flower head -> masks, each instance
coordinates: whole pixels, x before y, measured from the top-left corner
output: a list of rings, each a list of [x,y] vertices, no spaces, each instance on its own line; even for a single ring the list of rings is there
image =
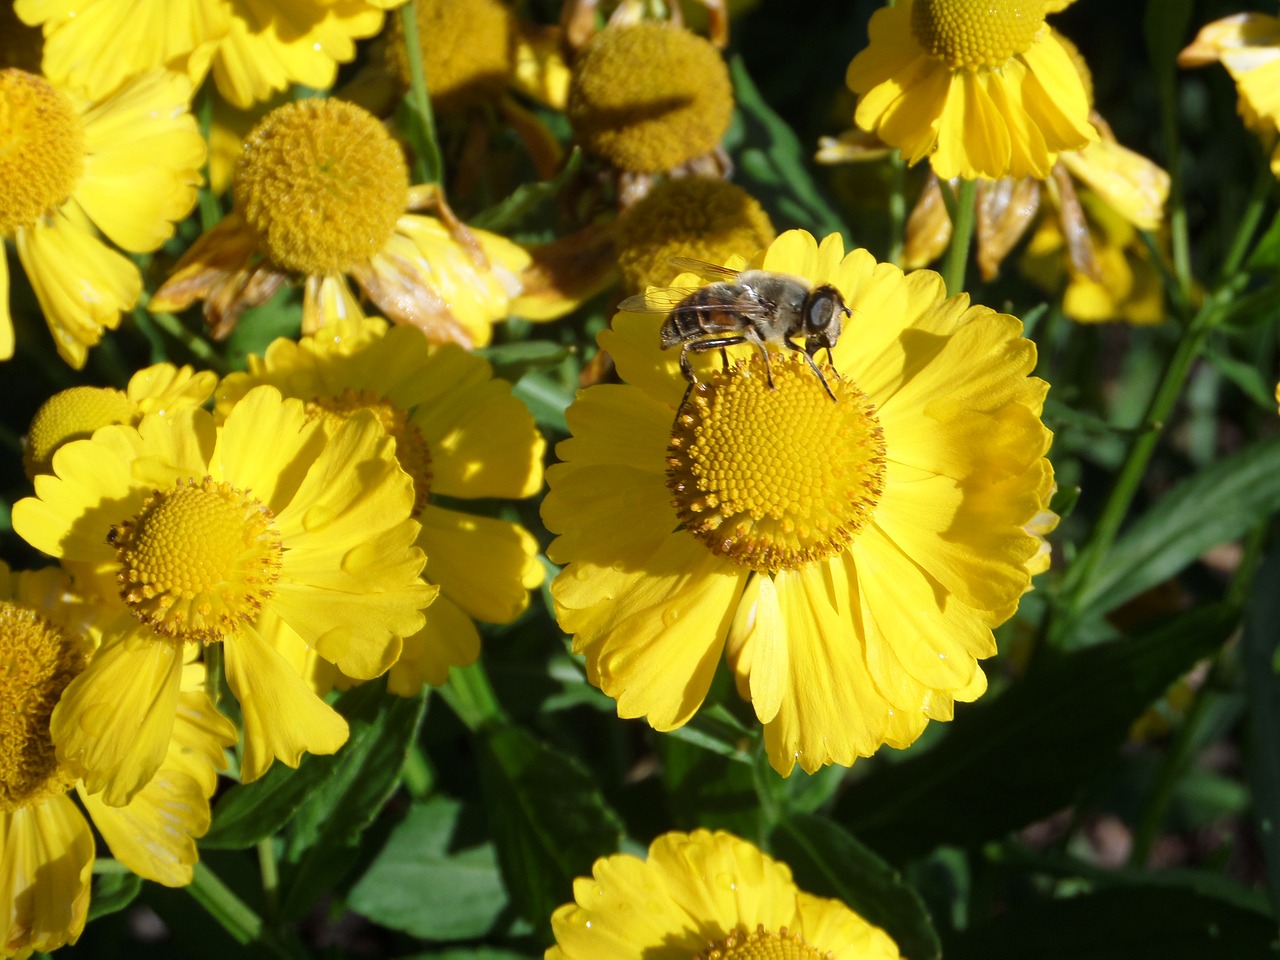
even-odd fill
[[[519,273],[530,261],[525,250],[496,235],[466,229],[444,210],[444,222],[408,210],[440,200],[434,188],[410,187],[403,153],[379,121],[360,107],[335,99],[311,99],[285,104],[268,114],[248,135],[233,181],[234,211],[191,247],[150,303],[153,310],[180,310],[201,298],[215,337],[228,335],[242,310],[265,300],[289,277],[305,278],[303,331],[311,332],[340,319],[364,316],[345,278],[349,275],[395,321],[420,327],[434,341],[453,340],[467,346],[488,342],[492,323],[506,317],[511,298],[520,291]]]
[[[141,369],[131,377],[126,391],[88,386],[73,387],[56,393],[40,406],[33,417],[24,440],[24,468],[29,479],[51,471],[52,458],[57,449],[70,440],[88,438],[99,427],[115,423],[137,424],[145,414],[171,415],[178,410],[201,406],[212,396],[217,377],[209,371],[195,372],[189,365],[178,368],[167,362]]]
[[[555,910],[551,922],[557,945],[545,951],[545,960],[640,960],[654,956],[795,958],[799,960],[902,960],[893,939],[839,901],[810,895],[796,888],[789,868],[738,837],[719,831],[696,830],[690,833],[671,832],[658,837],[650,846],[645,860],[624,853],[596,860],[591,877],[578,878],[574,884],[574,901]]]
[[[117,327],[121,312],[133,306],[142,288],[137,266],[99,239],[98,229],[117,245],[134,253],[154,250],[173,233],[173,222],[185,216],[194,204],[206,147],[188,107],[192,87],[184,77],[159,71],[142,76],[95,103],[36,74],[10,69],[0,70],[0,186],[0,238],[11,239],[49,325],[58,352],[72,367],[83,367],[89,347],[99,342],[104,328]],[[0,255],[0,360],[13,356],[14,347],[5,258]]]
[[[346,722],[311,692],[270,646],[273,630],[293,635],[351,677],[370,678],[384,673],[400,654],[400,638],[418,631],[435,590],[418,579],[425,559],[414,543],[419,525],[411,519],[412,481],[396,463],[393,441],[371,415],[354,416],[330,437],[307,416],[302,403],[265,386],[246,395],[218,429],[209,413],[196,409],[143,417],[138,426],[112,425],[62,447],[53,457],[53,474],[36,477],[36,495],[13,506],[13,527],[30,543],[55,556],[101,596],[118,598],[124,625],[113,632],[87,670],[70,684],[52,720],[60,757],[112,804],[124,804],[152,778],[171,733],[185,644],[223,643],[230,687],[239,699],[246,729],[242,779],[258,778],[276,757],[295,766],[304,752],[333,753],[347,738]]]
[[[500,0],[422,0],[415,10],[422,52],[423,69],[433,108],[448,112],[454,112],[498,99],[504,92],[515,71],[516,18],[513,10]],[[388,66],[403,88],[409,87],[409,65],[403,29],[398,19],[391,23],[387,48]]]
[[[192,663],[184,673],[179,696],[183,706],[157,775],[124,807],[109,807],[58,757],[50,728],[51,714],[67,686],[87,668],[101,621],[100,606],[70,592],[69,579],[58,569],[13,574],[0,562],[0,700],[6,706],[0,713],[0,949],[4,956],[26,956],[37,950],[46,952],[76,940],[85,924],[95,844],[87,821],[68,794],[74,790],[114,856],[137,874],[170,886],[189,884],[197,854],[194,839],[204,834],[210,823],[209,799],[216,785],[216,771],[225,765],[224,748],[235,741],[235,729],[215,712],[203,689],[203,667]]]
[[[728,127],[733,107],[733,91],[721,53],[708,41],[677,26],[648,21],[606,28],[598,33],[577,56],[570,85],[567,112],[576,137],[589,151],[604,158],[620,169],[636,173],[657,173],[671,170],[716,149]]]
[[[372,412],[396,439],[396,457],[415,484],[414,517],[422,526],[417,542],[428,558],[423,578],[440,588],[439,596],[425,612],[425,626],[404,638],[403,651],[389,672],[389,689],[404,696],[418,692],[424,683],[443,684],[450,667],[474,663],[481,643],[474,622],[509,623],[527,607],[529,590],[543,583],[535,538],[518,524],[438,504],[440,495],[460,501],[478,498],[518,498],[531,496],[541,488],[544,445],[530,415],[503,380],[495,379],[487,362],[451,344],[432,347],[418,331],[371,318],[334,325],[321,336],[274,340],[262,357],[250,356],[248,373],[229,375],[218,390],[218,412],[229,411],[254,385],[269,384],[306,402],[307,413],[332,434],[350,416],[361,409]]]
[[[753,251],[763,248],[776,237],[772,223],[760,204],[740,187],[720,179],[705,177],[684,177],[665,180],[625,211],[620,220],[616,239],[618,263],[628,290],[643,291],[646,286],[664,286],[673,278],[672,257],[686,257],[719,264],[741,249]]]
[[[1205,25],[1191,44],[1180,53],[1178,60],[1180,66],[1195,67],[1218,61],[1227,69],[1237,87],[1239,111],[1247,127],[1260,135],[1268,149],[1272,149],[1271,170],[1276,177],[1280,177],[1280,17],[1259,13],[1239,13]]]
[[[70,6],[51,0],[16,0],[17,13],[27,24],[43,26],[46,42],[44,70],[49,77],[85,89],[91,97],[101,97],[133,77],[160,66],[183,72],[198,86],[211,68],[220,94],[243,109],[294,83],[325,90],[334,83],[338,66],[355,58],[355,39],[373,36],[381,29],[386,11],[405,0],[349,0],[340,4],[327,0],[297,0],[265,4],[249,0],[91,0]]]
[[[911,164],[927,157],[940,178],[1046,177],[1058,152],[1082,147],[1098,135],[1088,121],[1088,93],[1061,40],[1045,22],[1045,15],[1066,4],[1034,0],[904,0],[875,12],[870,23],[870,45],[849,64],[847,84],[859,97],[854,122],[900,150]]]
[[[618,711],[666,731],[687,722],[704,698],[723,652],[762,724],[772,765],[786,775],[797,761],[808,771],[914,741],[929,719],[950,719],[953,701],[976,699],[986,684],[977,660],[995,653],[991,628],[1011,615],[1029,579],[1027,564],[1040,544],[1023,528],[1046,504],[1053,476],[1045,454],[1050,436],[1038,417],[1047,385],[1029,376],[1036,357],[1017,320],[945,295],[940,277],[924,271],[909,276],[859,250],[846,256],[835,234],[818,245],[808,234],[792,230],[773,243],[757,263],[762,269],[837,288],[853,315],[822,369],[830,394],[800,351],[774,351],[767,368],[759,347],[732,347],[728,367],[707,353],[690,354],[698,383],[690,388],[673,357],[661,352],[657,318],[622,312],[601,338],[625,383],[586,389],[567,413],[573,437],[560,445],[542,515],[558,536],[547,553],[566,568],[551,586],[559,620],[586,658],[589,679],[618,701]]]

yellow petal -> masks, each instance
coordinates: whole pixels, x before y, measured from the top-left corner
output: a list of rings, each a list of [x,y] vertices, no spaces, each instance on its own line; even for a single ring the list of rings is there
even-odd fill
[[[57,212],[51,219],[18,230],[16,238],[19,257],[48,323],[59,355],[76,370],[84,366],[88,349],[100,340],[104,329],[118,327],[121,312],[133,307],[141,291],[141,276],[133,263]]]
[[[776,589],[771,577],[758,574],[759,586],[751,626],[751,657],[749,677],[750,698],[758,720],[766,724],[773,720],[777,713],[788,686],[789,664],[788,634],[784,624]]]
[[[348,726],[345,720],[314,693],[282,656],[269,646],[253,628],[246,628],[224,642],[227,679],[240,704],[243,717],[244,741],[241,775],[245,783],[262,777],[275,758],[292,767],[298,766],[303,753],[334,754],[348,739]]]
[[[419,542],[429,558],[423,576],[472,617],[490,623],[508,623],[528,606],[528,591],[523,580],[528,560],[539,552],[537,541],[520,525],[498,519],[468,514],[428,505],[419,518],[423,528]]]
[[[480,636],[471,618],[442,594],[425,611],[426,622],[422,630],[405,639],[402,655],[391,668],[388,675],[388,691],[401,696],[415,696],[426,683],[437,687],[446,681],[450,668],[471,665],[478,658],[481,645]]]
[[[115,858],[140,876],[173,887],[190,884],[194,864],[198,858],[195,839],[207,832],[211,819],[209,802],[196,779],[177,770],[162,767],[145,787],[124,807],[106,805],[101,795],[91,795],[81,788],[77,793]]]
[[[0,812],[0,948],[6,955],[29,955],[31,951],[48,952],[77,940],[85,925],[90,893],[90,879],[94,858],[94,841],[85,818],[66,795],[60,795],[38,805]]]
[[[141,626],[100,648],[86,669],[68,685],[51,717],[50,731],[60,759],[82,779],[90,793],[102,793],[105,803],[122,807],[145,786],[164,761],[174,723],[182,665],[180,648]]]

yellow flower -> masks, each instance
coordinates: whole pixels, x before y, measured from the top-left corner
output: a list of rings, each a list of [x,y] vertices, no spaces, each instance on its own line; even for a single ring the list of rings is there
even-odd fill
[[[1028,244],[1020,264],[1021,272],[1047,291],[1063,294],[1063,314],[1081,323],[1123,321],[1137,325],[1159,324],[1166,318],[1163,286],[1146,244],[1126,216],[1092,191],[1081,189],[1078,194],[1075,213],[1067,218],[1058,210],[1047,210]],[[1084,265],[1077,263],[1083,245],[1089,255]],[[1071,233],[1064,231],[1064,221],[1073,225]]]
[[[132,619],[69,686],[52,718],[60,756],[113,806],[125,803],[152,778],[172,731],[184,644],[223,642],[228,683],[239,700],[244,722],[243,780],[259,778],[275,757],[295,767],[304,752],[333,753],[347,740],[347,723],[312,692],[271,648],[271,631],[293,634],[353,678],[372,678],[386,671],[400,654],[401,638],[422,628],[422,612],[436,592],[418,579],[425,559],[416,545],[412,482],[395,461],[394,442],[369,414],[354,416],[329,438],[302,405],[265,386],[246,395],[219,429],[206,411],[188,408],[170,416],[146,415],[137,426],[112,425],[62,447],[53,458],[54,474],[36,477],[36,496],[14,504],[13,527],[29,543],[54,556],[100,596],[118,596]]]
[[[135,253],[157,249],[173,232],[173,222],[185,216],[194,204],[206,148],[188,108],[192,88],[184,77],[159,71],[145,75],[94,103],[37,75],[10,68],[0,71],[0,198],[0,238],[12,239],[63,359],[77,369],[84,365],[88,349],[100,340],[103,329],[117,327],[121,312],[134,306],[143,284],[136,265],[99,239],[98,229],[118,246]],[[6,258],[0,255],[0,360],[9,359],[14,351]]]
[[[643,291],[646,286],[665,286],[676,272],[670,262],[673,257],[691,258],[719,264],[739,250],[759,251],[777,236],[769,217],[758,202],[742,188],[721,179],[706,177],[683,177],[664,180],[624,212],[619,222],[616,241],[618,262],[628,291]]]
[[[1184,67],[1196,67],[1217,61],[1222,63],[1237,86],[1238,108],[1246,126],[1259,134],[1267,148],[1272,150],[1270,166],[1274,176],[1280,177],[1280,47],[1280,18],[1260,13],[1239,13],[1211,23],[1202,28],[1193,42],[1179,54],[1178,63]]]
[[[1053,473],[1044,455],[1051,436],[1038,418],[1047,384],[1030,377],[1036,354],[1016,319],[946,295],[939,275],[923,270],[907,276],[858,249],[845,257],[838,234],[822,240],[791,230],[765,251],[761,267],[839,290],[853,315],[823,369],[836,403],[797,351],[771,353],[772,390],[759,349],[733,346],[731,367],[708,353],[691,354],[699,383],[688,393],[674,356],[660,352],[658,318],[621,312],[600,339],[625,383],[585,389],[567,413],[573,437],[559,445],[542,513],[548,529],[559,534],[547,554],[565,568],[551,586],[560,622],[586,660],[588,678],[617,700],[620,717],[645,717],[658,730],[676,729],[690,718],[705,697],[722,651],[762,724],[771,764],[785,776],[797,761],[808,771],[914,741],[929,719],[950,719],[954,700],[974,700],[986,686],[977,661],[996,652],[991,628],[1011,616],[1029,579],[1027,564],[1040,545],[1023,527],[1047,504]]]
[[[769,857],[752,844],[726,832],[699,830],[690,833],[670,832],[659,837],[649,846],[647,860],[624,854],[597,859],[591,876],[574,880],[574,901],[557,908],[551,919],[556,945],[545,952],[544,960],[645,960],[656,957],[761,957],[828,958],[832,960],[902,960],[896,945],[884,930],[874,926],[838,900],[818,897],[797,889],[788,866]]]
[[[463,227],[442,207],[444,221],[408,212],[441,200],[435,187],[410,187],[403,151],[378,120],[362,108],[339,100],[310,99],[286,104],[267,115],[249,135],[237,165],[233,186],[234,210],[194,243],[150,303],[151,310],[181,310],[201,298],[215,337],[229,334],[242,310],[268,299],[291,275],[305,280],[303,331],[309,333],[337,320],[363,317],[363,311],[345,279],[350,274],[368,296],[394,321],[420,327],[433,342],[454,341],[468,347],[489,342],[492,324],[508,316],[511,298],[520,292],[520,273],[531,259],[523,249],[499,236]]]
[[[642,174],[670,171],[717,148],[730,122],[734,103],[731,82],[721,54],[710,42],[677,26],[647,21],[609,27],[596,34],[574,61],[566,111],[576,137],[588,151],[602,157],[621,170]]]
[[[494,378],[487,362],[452,344],[431,347],[418,331],[370,318],[336,325],[320,336],[274,340],[263,357],[249,356],[249,372],[229,375],[217,391],[217,412],[229,411],[250,388],[271,383],[286,395],[306,400],[308,413],[332,434],[354,411],[370,409],[394,437],[400,465],[414,479],[414,516],[422,525],[417,542],[428,558],[423,577],[441,588],[421,630],[404,637],[403,653],[390,669],[388,684],[393,693],[412,696],[425,684],[443,684],[450,667],[474,663],[481,645],[474,621],[509,623],[527,607],[529,590],[540,586],[544,577],[536,540],[520,525],[434,503],[440,495],[456,499],[529,497],[541,489],[544,443],[530,415],[505,382]]]
[[[1045,22],[1045,15],[1065,5],[1041,0],[903,0],[872,15],[869,46],[854,58],[847,72],[847,85],[859,96],[854,122],[899,149],[911,164],[927,157],[939,178],[1046,177],[1059,151],[1081,148],[1098,136],[1089,122],[1087,91],[1061,40]]]
[[[87,821],[68,794],[74,790],[115,857],[137,874],[171,887],[190,883],[197,853],[194,839],[205,834],[210,822],[209,798],[216,787],[217,769],[225,766],[224,747],[235,741],[235,729],[217,714],[203,690],[203,665],[190,664],[182,674],[179,715],[156,776],[124,807],[107,806],[57,758],[50,732],[50,714],[67,684],[83,671],[93,652],[99,610],[70,592],[68,578],[56,569],[14,574],[0,562],[0,697],[0,716],[0,955],[24,957],[77,941],[86,920],[95,844]]]
[[[243,109],[294,83],[326,90],[336,79],[337,64],[353,60],[356,39],[374,36],[382,27],[386,10],[400,5],[406,0],[267,0],[89,0],[71,5],[59,0],[16,0],[17,13],[27,24],[43,26],[45,41],[44,71],[50,78],[85,89],[92,98],[101,97],[132,77],[161,66],[186,73],[197,86],[211,68],[220,94]]]
[[[37,474],[50,472],[53,453],[69,440],[88,438],[99,427],[114,423],[137,424],[145,414],[171,415],[178,410],[201,406],[212,396],[217,380],[216,375],[208,371],[195,372],[191,366],[175,367],[167,362],[140,369],[130,379],[126,391],[88,386],[73,387],[56,393],[40,406],[33,417],[24,440],[23,463],[28,478],[33,479]]]

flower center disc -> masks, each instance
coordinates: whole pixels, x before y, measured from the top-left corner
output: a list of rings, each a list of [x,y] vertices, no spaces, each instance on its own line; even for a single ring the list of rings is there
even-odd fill
[[[18,228],[35,224],[38,219],[67,200],[83,172],[85,143],[83,127],[70,101],[42,77],[16,69],[0,70],[0,129],[5,133],[0,139],[0,236],[12,235]]]
[[[306,411],[309,417],[326,422],[329,434],[357,410],[369,410],[396,442],[396,460],[413,481],[415,496],[412,516],[416,518],[427,504],[432,480],[432,462],[429,448],[418,426],[410,420],[406,411],[369,390],[357,391],[348,387],[341,395],[314,398],[306,402]]]
[[[775,933],[759,925],[755,932],[735,931],[722,940],[709,945],[706,950],[698,954],[695,960],[822,960],[833,955],[829,952],[821,952],[810,945],[798,934],[789,934],[785,926]]]
[[[926,51],[957,69],[995,68],[1030,48],[1044,20],[1045,0],[914,0],[912,11],[912,31]]]
[[[86,667],[88,650],[82,642],[67,635],[36,611],[15,602],[0,602],[0,720],[0,811],[8,812],[37,803],[68,790],[74,778],[58,764],[49,730],[50,715],[67,685]]]
[[[306,274],[347,272],[351,267],[372,257],[385,246],[408,203],[408,170],[401,150],[376,118],[359,107],[336,99],[307,99],[287,104],[268,114],[248,136],[236,169],[233,189],[236,206],[255,235],[262,253],[277,266]]]
[[[244,622],[254,621],[279,576],[282,549],[271,511],[254,498],[225,483],[206,479],[181,481],[171,490],[152,494],[136,517],[113,528],[108,539],[115,544],[121,567],[118,577],[121,596],[137,618],[158,632],[179,641],[215,642]]]
[[[833,402],[801,354],[770,356],[775,389],[769,389],[763,361],[757,354],[726,371],[719,370],[696,385],[677,414],[668,450],[667,486],[675,495],[672,503],[686,529],[717,554],[762,573],[797,568],[841,552],[871,516],[883,490],[885,446],[873,403],[853,383],[841,379],[828,365],[820,365],[838,401]]]
[[[37,410],[28,428],[24,453],[24,465],[28,478],[52,471],[51,461],[55,451],[70,440],[90,437],[97,428],[105,425],[130,422],[138,412],[138,406],[120,390],[87,386],[77,386],[56,393]]]

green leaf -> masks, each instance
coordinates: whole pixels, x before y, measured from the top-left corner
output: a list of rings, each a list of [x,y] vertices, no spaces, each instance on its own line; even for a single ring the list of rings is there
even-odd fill
[[[551,911],[571,898],[574,878],[589,873],[596,857],[616,851],[623,833],[619,819],[605,802],[594,779],[577,760],[546,745],[521,728],[495,724],[482,732],[478,741],[479,767],[485,807],[508,891],[523,916],[548,936]]]
[[[1219,351],[1209,351],[1206,356],[1216,370],[1233,383],[1247,396],[1262,409],[1272,412],[1276,409],[1275,382],[1266,380],[1254,364],[1246,363]]]
[[[347,743],[335,756],[305,755],[296,771],[277,761],[259,781],[234,787],[225,794],[215,807],[212,828],[200,842],[201,847],[212,849],[240,849],[252,846],[283,828],[314,792],[321,791],[325,797],[332,796],[321,788],[339,769],[345,769],[348,751],[357,754],[356,764],[363,750],[376,749],[376,744],[366,741],[362,732],[377,716],[388,696],[383,683],[373,682],[358,686],[342,696],[334,706],[351,724],[352,734]]]
[[[524,340],[481,348],[475,351],[489,361],[496,376],[513,383],[517,381],[526,373],[532,370],[547,370],[556,368],[572,351],[568,346],[545,340]]]
[[[1244,535],[1280,507],[1280,437],[1257,442],[1199,472],[1160,499],[1122,535],[1100,565],[1097,578],[1083,599],[1082,608],[1100,615],[1179,572],[1211,548]]]
[[[510,233],[513,225],[517,224],[535,208],[557,196],[581,166],[582,154],[580,149],[575,147],[558,173],[550,180],[522,184],[503,200],[469,219],[469,225],[493,232]]]
[[[1245,768],[1253,796],[1254,815],[1270,881],[1267,887],[1275,913],[1280,917],[1280,754],[1275,747],[1280,741],[1280,681],[1272,661],[1277,647],[1277,626],[1280,622],[1280,550],[1273,549],[1255,577],[1245,613],[1241,654],[1245,689],[1249,706],[1248,735]]]
[[[279,290],[263,304],[244,311],[225,344],[225,355],[227,362],[233,369],[244,370],[247,366],[247,358],[250,354],[261,356],[272,341],[282,337],[293,339],[300,334],[302,314],[301,302],[296,290],[288,284],[283,284]]]
[[[682,740],[700,748],[748,764],[752,763],[751,754],[760,734],[747,728],[728,710],[719,703],[700,708],[690,721],[668,734],[672,738]]]
[[[372,719],[352,721],[349,741],[339,753],[328,777],[305,798],[291,822],[285,858],[297,865],[287,880],[287,893],[282,906],[282,915],[295,920],[305,914],[315,901],[351,870],[358,857],[360,837],[397,788],[401,771],[425,713],[426,693],[408,699],[383,694]],[[382,684],[369,684],[376,691]]]
[[[1253,271],[1274,271],[1280,268],[1280,212],[1278,212],[1265,233],[1260,237],[1246,263],[1246,269]]]
[[[810,151],[805,150],[791,128],[764,100],[740,58],[736,56],[730,60],[730,70],[743,127],[742,134],[743,141],[736,151],[739,167],[736,179],[749,193],[784,219],[777,227],[802,226],[820,238],[829,233],[840,233],[848,243],[848,230],[821,192],[810,174]]]
[[[428,940],[458,940],[480,937],[492,930],[508,904],[492,843],[464,847],[459,837],[462,806],[454,800],[438,797],[413,807],[392,833],[386,845],[351,891],[347,903],[350,909],[382,925]]]
[[[1192,8],[1192,0],[1148,0],[1145,13],[1144,29],[1149,62],[1157,66],[1155,73],[1162,81],[1166,76],[1173,77],[1178,52],[1185,46]]]
[[[1062,656],[1018,682],[996,699],[957,707],[957,718],[940,744],[892,766],[881,765],[865,779],[851,786],[836,806],[837,819],[877,851],[895,861],[921,854],[940,844],[970,845],[993,839],[1069,804],[1081,786],[1112,760],[1130,725],[1171,683],[1225,641],[1239,618],[1234,610],[1218,606],[1180,616],[1175,622],[1118,642],[1096,645]]]
[[[142,889],[142,878],[122,867],[119,871],[97,874],[93,881],[87,917],[88,921],[122,910],[136,898]]]
[[[1263,958],[1276,955],[1276,924],[1268,917],[1191,891],[1164,887],[1139,886],[1112,889],[1066,899],[1041,901],[1014,907],[999,918],[950,939],[946,946],[946,960],[1205,960],[1209,958]]]
[[[546,374],[531,372],[525,374],[513,387],[513,392],[529,409],[539,427],[563,434],[569,433],[564,413],[573,399],[573,391],[562,387]]]
[[[783,820],[771,835],[773,852],[790,866],[798,886],[809,893],[839,899],[870,922],[884,929],[893,938],[902,954],[915,960],[938,960],[941,955],[941,945],[923,901],[915,890],[904,882],[900,874],[838,825],[820,817],[800,815]]]

